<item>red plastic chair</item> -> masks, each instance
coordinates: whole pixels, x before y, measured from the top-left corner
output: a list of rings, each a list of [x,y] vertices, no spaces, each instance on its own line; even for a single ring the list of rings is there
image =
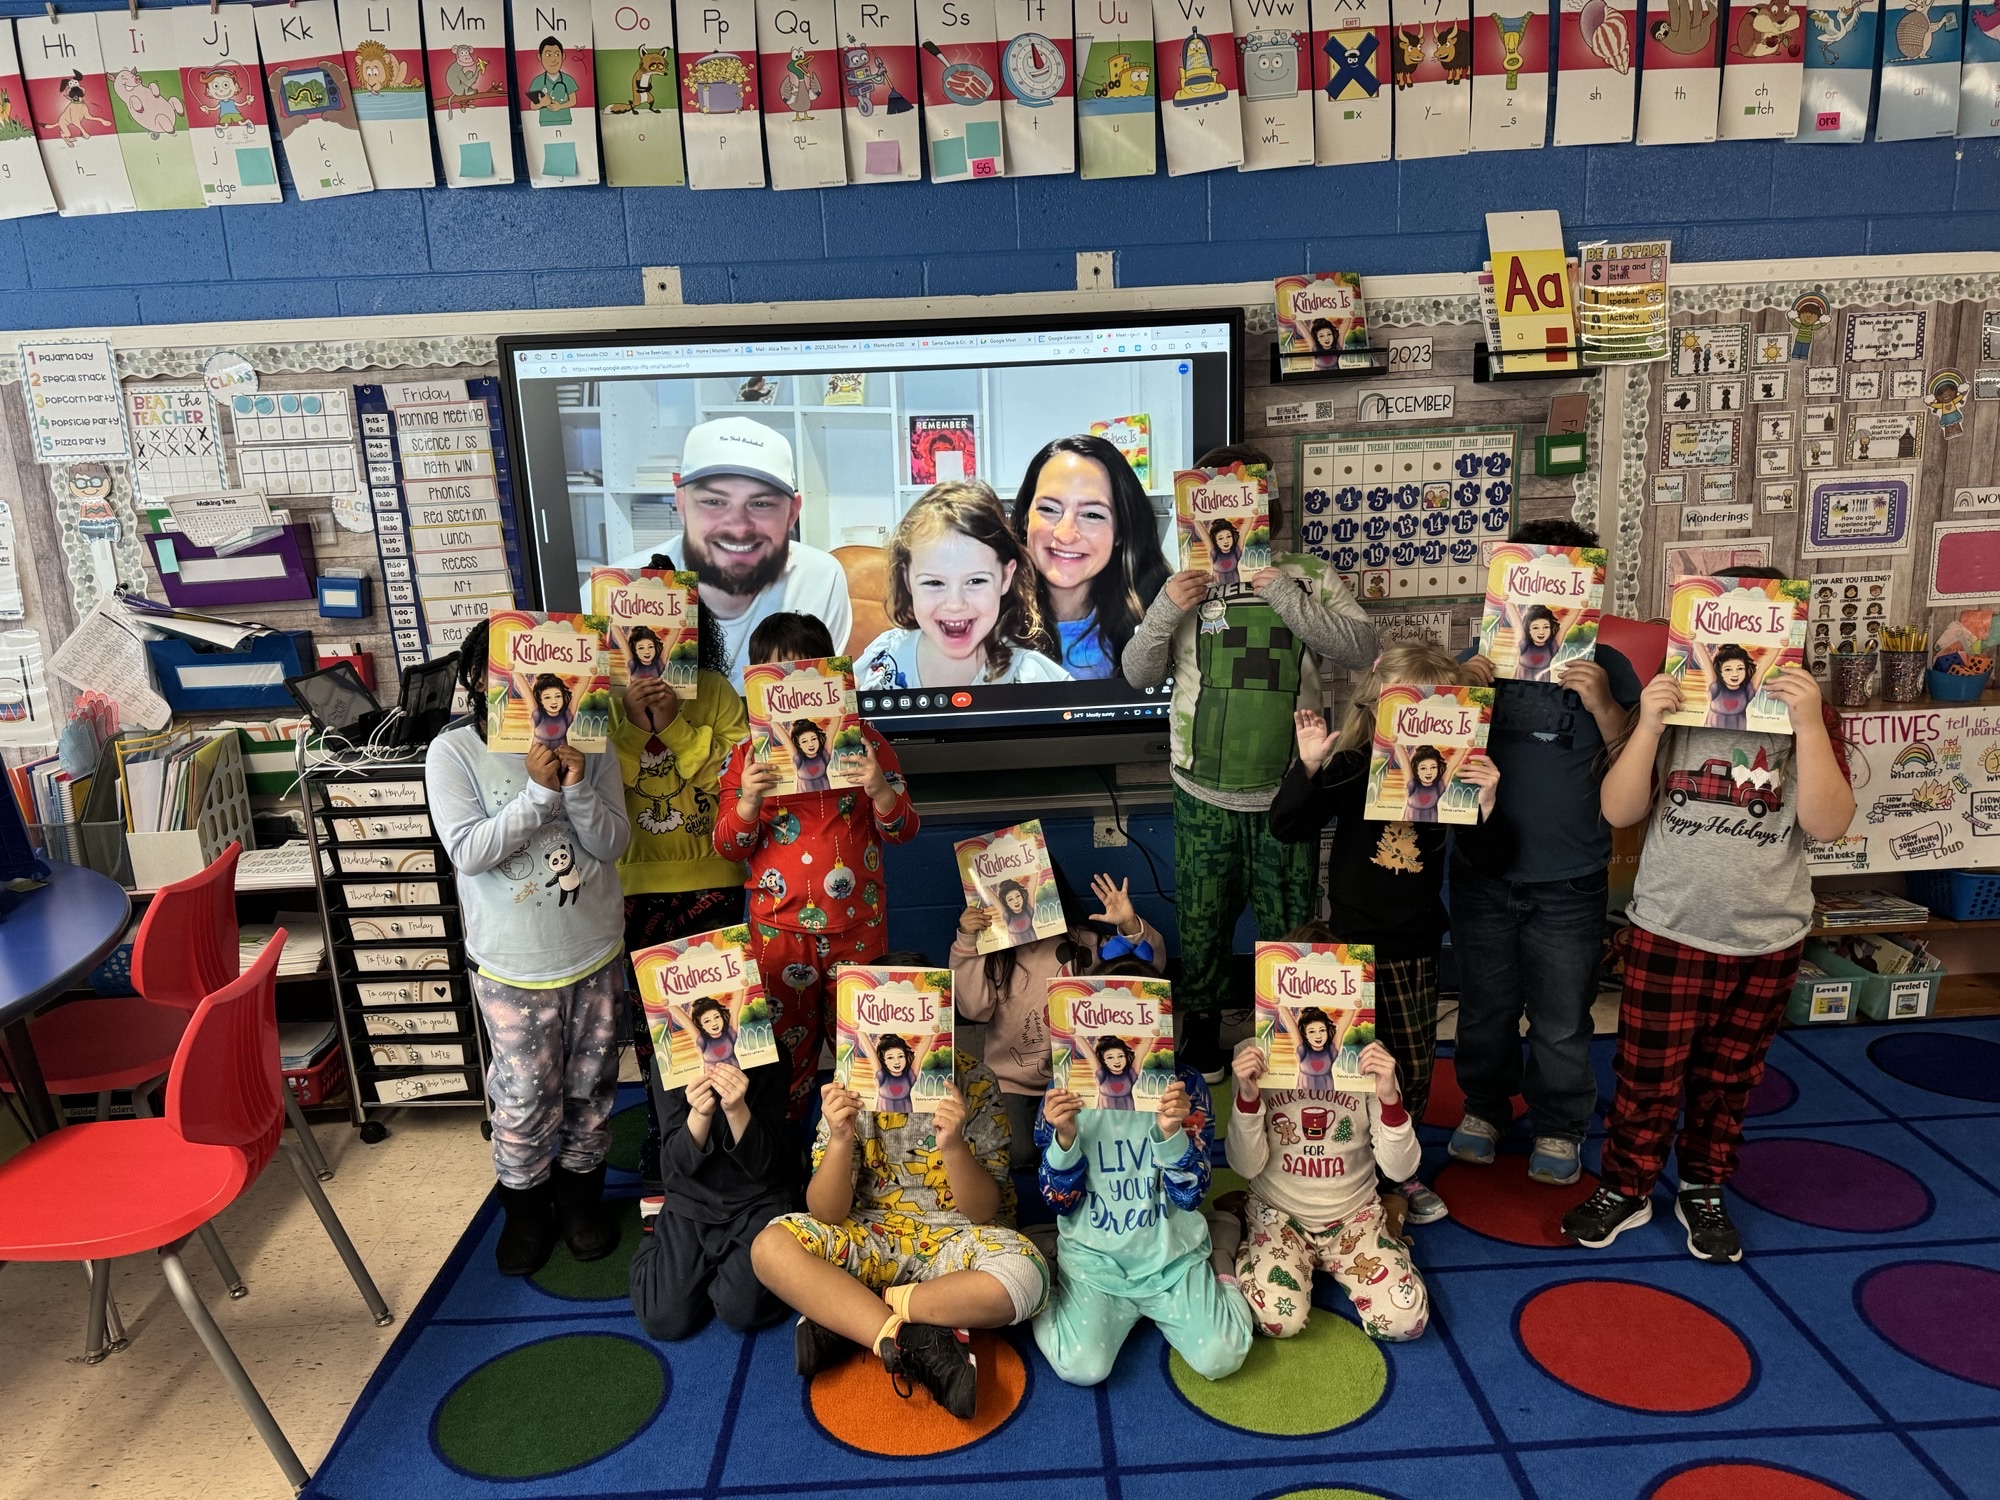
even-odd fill
[[[247,971],[202,1001],[185,1031],[170,1067],[163,1118],[91,1123],[52,1132],[0,1166],[0,1261],[98,1261],[155,1250],[172,1293],[295,1491],[306,1484],[307,1472],[198,1295],[179,1257],[186,1240],[237,1199],[279,1146],[284,1126],[276,1076],[275,970],[286,934],[278,932]],[[314,1177],[289,1141],[285,1153],[381,1325],[391,1318]],[[92,1330],[101,1337],[108,1296],[108,1268],[92,1264]]]

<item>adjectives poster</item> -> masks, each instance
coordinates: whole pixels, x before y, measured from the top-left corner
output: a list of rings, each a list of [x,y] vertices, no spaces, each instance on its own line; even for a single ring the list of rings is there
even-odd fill
[[[840,87],[849,181],[856,185],[920,179],[922,138],[917,107],[919,88],[915,0],[834,0],[840,51]]]
[[[1553,142],[1558,146],[1623,143],[1632,140],[1638,80],[1636,65],[1640,46],[1639,6],[1635,3],[1621,4],[1608,0],[1558,0],[1557,97]]]
[[[1383,161],[1391,158],[1392,108],[1388,88],[1391,41],[1389,0],[1310,0],[1316,165],[1335,165]]]
[[[592,0],[600,143],[604,179],[610,186],[680,186],[686,181],[678,98],[678,68],[671,0]]]
[[[1081,63],[1078,91],[1078,128],[1083,179],[1154,175],[1157,167],[1155,57],[1150,9],[1127,0],[1102,0],[1079,17],[1076,47]]]
[[[337,16],[357,123],[372,180],[378,188],[418,188],[435,186],[420,18],[420,0],[336,0]]]
[[[133,211],[137,205],[117,135],[95,18],[87,13],[73,12],[50,20],[38,15],[20,17],[16,23],[26,100],[55,202],[64,216]]]
[[[186,107],[194,130],[195,166],[205,201],[211,206],[281,202],[270,118],[263,95],[254,6],[240,3],[209,9],[189,5],[172,11]]]
[[[509,100],[510,90],[503,0],[425,0],[423,17],[432,117],[447,186],[472,187],[511,184],[515,179]]]
[[[97,17],[105,76],[109,84],[118,142],[137,207],[142,210],[200,208],[206,203],[195,168],[194,148],[177,57],[176,27],[170,11],[151,11],[136,16],[101,11]]]
[[[333,0],[301,0],[296,5],[260,7],[256,19],[278,131],[298,196],[310,200],[372,191],[374,185],[362,136]]]
[[[1709,142],[1716,138],[1720,90],[1717,32],[1723,16],[1723,0],[1667,0],[1664,6],[1649,10],[1643,42],[1643,76],[1636,139],[1641,144],[1676,144]]]
[[[1548,88],[1548,20],[1546,7],[1522,6],[1518,0],[1473,0],[1473,40],[1474,76],[1472,101],[1471,144],[1474,151],[1537,149],[1544,145],[1547,130]]]
[[[941,182],[1005,176],[1006,170],[997,84],[998,60],[993,0],[917,0],[919,44],[918,68],[923,105],[923,119],[932,181]]]
[[[772,0],[757,7],[758,44],[761,74],[763,119],[771,185],[776,190],[805,189],[841,185],[847,182],[846,154],[839,82],[840,54],[837,46],[833,0]]]
[[[1078,66],[1073,31],[1074,0],[995,0],[995,23],[1000,72],[1002,126],[1009,176],[1069,174],[1077,170],[1075,133]]]
[[[597,184],[599,177],[592,11],[590,0],[514,0],[512,14],[515,43],[515,104],[519,114],[526,162],[532,186],[541,188]]]
[[[757,85],[756,17],[753,0],[676,0],[677,33],[681,44],[679,93],[689,186],[694,189],[762,187],[765,180]]]
[[[0,91],[10,100],[22,101],[22,109],[11,110],[0,126],[0,219],[56,212],[56,203],[36,139],[35,125],[27,110],[28,90],[22,78],[12,28],[0,24]]]
[[[1470,151],[1471,84],[1473,48],[1469,0],[1390,0],[1393,24],[1391,69],[1396,101],[1396,154],[1399,159],[1460,155]]]
[[[1231,0],[1238,53],[1244,138],[1244,172],[1312,164],[1314,115],[1312,69],[1309,57],[1311,34],[1308,0]]]
[[[1234,24],[1228,0],[1152,0],[1162,133],[1166,146],[1169,176],[1175,176],[1239,166],[1244,162],[1243,126]]]
[[[1672,588],[1664,672],[1681,683],[1682,708],[1666,715],[1666,723],[1791,734],[1789,710],[1763,686],[1780,666],[1803,666],[1810,583],[1803,581],[1690,576],[1677,579]]]

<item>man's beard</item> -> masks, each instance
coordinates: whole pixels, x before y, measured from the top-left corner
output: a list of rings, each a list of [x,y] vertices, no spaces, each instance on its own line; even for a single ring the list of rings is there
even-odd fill
[[[700,584],[732,595],[753,596],[762,592],[781,576],[788,560],[790,539],[786,538],[781,546],[754,563],[727,567],[718,566],[716,559],[690,535],[684,534],[683,554],[686,561],[695,573]]]

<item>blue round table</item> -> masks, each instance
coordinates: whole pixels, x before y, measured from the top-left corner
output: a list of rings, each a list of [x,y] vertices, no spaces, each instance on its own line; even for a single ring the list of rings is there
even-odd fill
[[[0,1021],[30,1127],[44,1135],[58,1124],[29,1035],[28,1020],[38,1010],[67,992],[118,944],[130,919],[130,897],[118,883],[96,871],[52,862],[47,885],[26,893],[17,907],[0,921]]]

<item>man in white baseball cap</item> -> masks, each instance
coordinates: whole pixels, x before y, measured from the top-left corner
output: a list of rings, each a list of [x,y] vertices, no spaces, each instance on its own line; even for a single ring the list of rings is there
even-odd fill
[[[716,618],[726,643],[731,681],[741,690],[749,637],[757,624],[772,614],[789,611],[815,616],[825,623],[838,650],[844,650],[853,620],[845,573],[830,554],[791,538],[802,507],[791,444],[782,434],[746,417],[724,417],[696,425],[685,437],[675,497],[684,529],[663,554],[671,566],[696,572],[702,609]]]

